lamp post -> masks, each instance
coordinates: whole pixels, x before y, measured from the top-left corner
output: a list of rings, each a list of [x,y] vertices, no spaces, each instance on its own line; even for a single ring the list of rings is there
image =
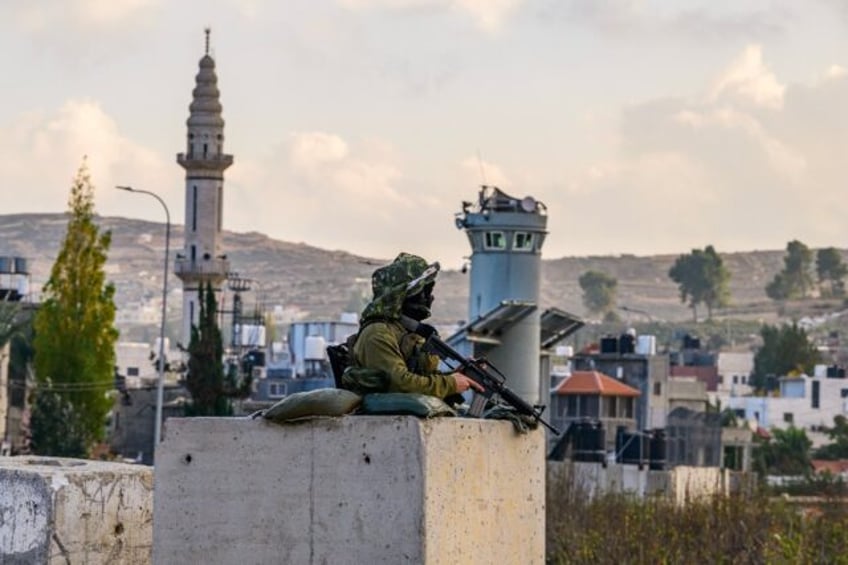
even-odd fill
[[[150,191],[137,189],[130,186],[116,186],[115,188],[125,191],[149,195],[159,201],[165,211],[166,220],[165,256],[164,265],[162,307],[160,330],[159,355],[157,362],[157,384],[156,411],[154,433],[154,451],[161,439],[161,432],[163,408],[164,373],[165,357],[164,346],[168,284],[169,251],[170,229],[170,215],[168,207],[158,195]]]

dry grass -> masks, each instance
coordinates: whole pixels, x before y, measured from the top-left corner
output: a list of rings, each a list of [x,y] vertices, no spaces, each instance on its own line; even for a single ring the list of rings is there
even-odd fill
[[[564,475],[549,482],[547,521],[548,562],[552,564],[699,563],[754,564],[848,564],[848,506],[842,501],[821,498],[813,507],[801,507],[787,499],[770,498],[762,492],[748,496],[718,497],[681,506],[662,499],[638,499],[623,495],[606,495],[592,500],[572,487],[569,478]]]

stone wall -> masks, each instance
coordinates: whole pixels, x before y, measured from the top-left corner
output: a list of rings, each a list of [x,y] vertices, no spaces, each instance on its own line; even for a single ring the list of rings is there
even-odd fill
[[[125,565],[150,563],[152,546],[153,484],[152,468],[143,466],[80,460],[23,456],[19,457],[0,457],[0,563],[7,565],[28,565],[36,563],[77,564],[95,565],[119,563]]]

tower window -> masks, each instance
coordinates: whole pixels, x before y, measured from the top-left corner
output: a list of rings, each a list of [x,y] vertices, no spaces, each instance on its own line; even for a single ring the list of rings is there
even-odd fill
[[[203,157],[207,157],[208,153],[208,145],[209,144],[205,143],[203,145]]]
[[[198,201],[197,187],[195,184],[192,188],[192,231],[196,231],[197,227],[197,199]]]
[[[484,249],[491,250],[503,250],[506,246],[506,240],[503,232],[499,231],[494,231],[490,232],[485,232],[484,243]]]
[[[514,237],[513,250],[518,251],[532,251],[534,246],[534,242],[533,233],[529,232],[515,232]]]

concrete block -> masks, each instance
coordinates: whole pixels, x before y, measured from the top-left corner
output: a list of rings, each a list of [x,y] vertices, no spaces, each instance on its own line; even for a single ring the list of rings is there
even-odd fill
[[[45,563],[123,564],[127,565],[150,563],[152,549],[153,483],[152,467],[85,460],[21,456],[17,457],[0,457],[0,563],[11,565]]]
[[[203,418],[169,420],[167,434],[156,453],[153,561],[159,564],[202,562],[242,565],[272,563],[324,564],[367,563],[523,564],[544,563],[545,506],[545,439],[542,430],[519,436],[508,422],[450,418],[427,420],[401,416],[354,416],[311,420],[299,424],[279,426],[259,419]]]

